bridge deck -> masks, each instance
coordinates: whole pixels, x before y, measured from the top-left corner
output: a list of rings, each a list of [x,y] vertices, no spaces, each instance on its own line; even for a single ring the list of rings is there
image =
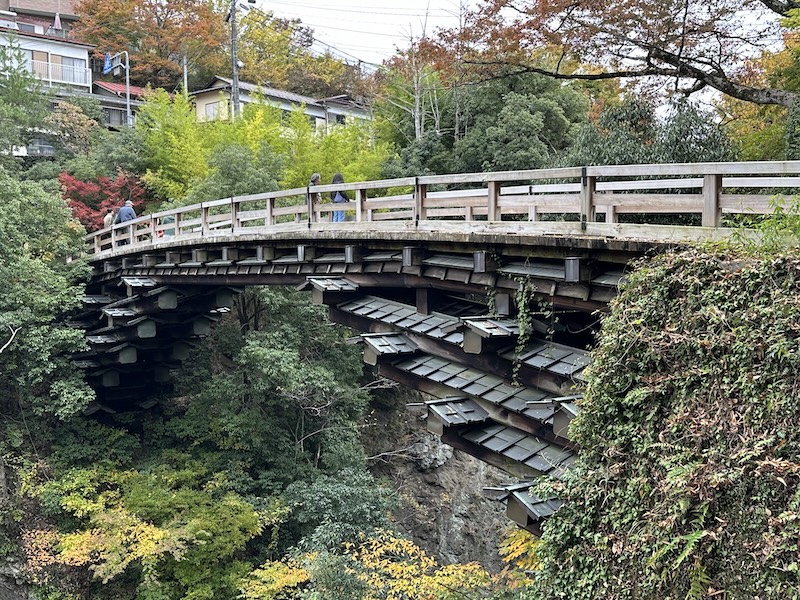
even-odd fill
[[[800,161],[609,166],[433,176],[308,187],[226,198],[155,213],[87,235],[87,252],[96,259],[114,253],[130,253],[142,248],[181,244],[227,236],[239,239],[338,238],[474,241],[477,236],[486,243],[539,245],[545,237],[568,237],[573,244],[591,245],[590,240],[632,240],[652,243],[693,241],[723,237],[730,233],[723,226],[725,215],[764,215],[789,206],[800,187]],[[338,190],[349,191],[354,198],[348,203],[319,202],[318,198]],[[329,223],[333,211],[346,211],[346,222]],[[667,217],[674,225],[662,225]]]

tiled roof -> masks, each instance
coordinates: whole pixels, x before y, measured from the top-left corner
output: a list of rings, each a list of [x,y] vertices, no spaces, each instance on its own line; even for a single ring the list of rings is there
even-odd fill
[[[458,318],[441,313],[433,313],[429,315],[424,315],[417,312],[415,307],[406,304],[373,296],[365,296],[355,300],[342,303],[337,306],[340,310],[371,319],[387,323],[437,339],[459,345],[463,339],[463,335],[459,332],[446,333],[442,328],[458,322]]]
[[[433,413],[448,427],[473,423],[481,423],[486,421],[488,417],[488,413],[482,408],[473,399],[461,397],[459,398],[447,398],[434,400],[426,402],[428,409]]]
[[[529,517],[534,521],[539,521],[554,514],[563,504],[563,501],[556,498],[543,499],[530,493],[531,482],[527,481],[484,488],[484,495],[498,501],[507,502],[511,496],[525,507]]]
[[[359,287],[358,285],[345,278],[337,277],[308,277],[307,280],[310,285],[315,288],[322,291],[332,291],[336,292],[345,291],[357,291]]]
[[[94,81],[93,84],[105,90],[117,95],[122,96],[126,96],[126,88],[125,84],[101,81]],[[143,97],[146,88],[130,85],[130,92],[131,96]]]
[[[470,328],[483,338],[500,337],[511,337],[519,335],[519,326],[516,320],[510,319],[503,319],[481,316],[477,317],[463,317],[464,325]]]
[[[548,394],[537,388],[512,386],[499,377],[465,365],[428,354],[422,354],[399,360],[392,364],[395,368],[453,388],[454,394],[463,393],[479,398],[518,414],[522,414],[541,422],[549,422],[558,406],[553,403],[541,404],[549,399]]]
[[[517,356],[515,348],[511,348],[501,353],[502,357],[512,361],[516,359],[526,366],[545,370],[557,375],[569,377],[580,377],[580,371],[590,364],[591,360],[588,353],[568,346],[538,340],[523,349],[521,353]]]
[[[575,459],[575,455],[571,450],[555,445],[537,437],[510,426],[494,423],[486,423],[473,426],[459,432],[460,437],[481,447],[520,463],[541,474],[560,477],[563,473]]]
[[[401,333],[374,333],[372,334],[361,334],[361,339],[375,351],[378,355],[394,355],[414,353],[418,347]]]
[[[239,81],[239,89],[252,93],[260,93],[266,97],[279,98],[297,104],[304,104],[308,105],[319,106],[316,99],[287,91],[265,86]],[[217,76],[214,81],[221,81],[229,86],[232,85],[232,80],[228,78]],[[219,86],[212,85],[208,88],[194,93],[197,93],[214,89]]]

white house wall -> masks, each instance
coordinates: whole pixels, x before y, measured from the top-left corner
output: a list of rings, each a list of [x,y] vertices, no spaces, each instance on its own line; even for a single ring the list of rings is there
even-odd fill
[[[68,44],[62,44],[55,40],[33,38],[20,35],[14,35],[20,48],[26,50],[39,51],[66,57],[85,60],[88,69],[89,63],[89,56],[87,48]],[[9,34],[2,34],[2,43],[5,47],[11,45]]]

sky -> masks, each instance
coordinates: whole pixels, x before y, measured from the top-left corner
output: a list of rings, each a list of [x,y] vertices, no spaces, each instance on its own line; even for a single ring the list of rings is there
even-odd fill
[[[277,17],[298,18],[315,31],[315,50],[321,52],[328,50],[334,55],[350,62],[360,62],[378,65],[395,53],[395,47],[408,48],[410,38],[419,38],[426,31],[431,34],[438,29],[458,26],[459,4],[467,5],[467,0],[258,0],[258,7],[266,11],[272,11]]]

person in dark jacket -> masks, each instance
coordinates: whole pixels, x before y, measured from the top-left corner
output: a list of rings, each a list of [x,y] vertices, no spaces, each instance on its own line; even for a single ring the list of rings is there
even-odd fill
[[[331,199],[333,203],[340,203],[349,202],[349,198],[345,190],[330,193],[331,195]],[[343,222],[345,219],[345,211],[333,211],[333,222]],[[333,177],[331,184],[340,184],[345,182],[341,173],[336,173]]]
[[[124,206],[120,208],[116,215],[115,224],[121,223],[135,219],[137,215],[134,210],[132,201],[128,200],[124,203]]]
[[[132,201],[128,200],[124,204],[118,211],[114,223],[117,224],[129,221],[134,220],[137,216],[133,207]],[[124,245],[128,243],[127,238],[119,241],[119,245]],[[130,227],[126,228],[125,229],[124,233],[128,234],[130,231]]]

